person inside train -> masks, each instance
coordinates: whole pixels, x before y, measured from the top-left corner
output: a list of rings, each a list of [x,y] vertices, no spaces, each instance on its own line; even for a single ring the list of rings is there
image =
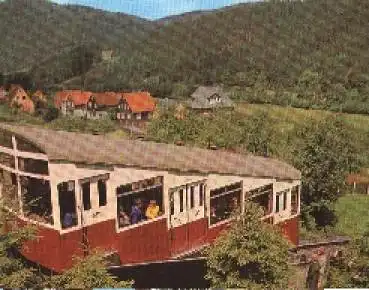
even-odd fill
[[[63,220],[63,228],[68,228],[72,226],[73,226],[73,213],[68,212],[66,213],[65,214]]]
[[[130,219],[128,215],[124,210],[122,206],[121,205],[119,212],[119,223],[120,227],[122,227],[130,225]]]
[[[140,222],[144,219],[144,217],[142,213],[142,203],[141,199],[137,199],[136,198],[135,203],[132,207],[132,210],[130,215],[131,223],[132,224],[136,224]]]
[[[152,199],[153,200],[150,200],[149,204],[146,210],[146,215],[147,219],[153,219],[157,217],[158,217],[159,213],[159,206],[157,204],[156,200]]]

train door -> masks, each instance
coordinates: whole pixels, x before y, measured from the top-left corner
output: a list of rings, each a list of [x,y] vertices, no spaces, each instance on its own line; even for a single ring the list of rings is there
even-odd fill
[[[194,184],[189,184],[187,187],[187,199],[188,221],[188,229],[189,248],[194,249],[204,244],[204,238],[205,238],[208,225],[208,220],[205,218],[206,216],[205,200],[206,196],[206,187],[205,182],[201,182]]]
[[[188,249],[189,245],[187,226],[188,225],[188,221],[187,200],[186,187],[184,186],[171,191],[169,195],[170,201],[170,236],[171,250],[172,256],[174,256],[184,252]]]
[[[171,191],[169,195],[170,199],[170,222],[171,242],[172,254],[176,255],[190,250],[197,244],[203,240],[206,231],[205,208],[205,184],[201,183],[202,184],[191,184],[182,186]]]

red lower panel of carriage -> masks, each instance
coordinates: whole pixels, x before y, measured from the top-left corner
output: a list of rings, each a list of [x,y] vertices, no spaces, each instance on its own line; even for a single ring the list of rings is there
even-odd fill
[[[167,224],[167,220],[163,218],[155,221],[132,228],[122,229],[117,232],[116,227],[115,220],[110,220],[98,223],[83,229],[72,230],[69,232],[61,234],[56,230],[40,226],[37,229],[36,239],[26,242],[23,247],[21,253],[28,259],[54,271],[60,272],[69,268],[73,265],[75,257],[82,257],[86,252],[83,246],[87,244],[89,253],[97,249],[110,252],[114,252],[118,254],[122,264],[129,264],[156,261],[161,261],[184,255],[207,244],[211,243],[229,227],[230,223],[225,223],[214,226],[208,227],[208,219],[204,218],[188,224],[174,228],[168,229]],[[286,221],[278,225],[281,229],[283,234],[294,244],[298,244],[299,219],[297,217]],[[26,222],[19,220],[19,225],[24,226]]]

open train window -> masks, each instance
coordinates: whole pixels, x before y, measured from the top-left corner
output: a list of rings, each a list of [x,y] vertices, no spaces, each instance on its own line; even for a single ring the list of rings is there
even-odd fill
[[[163,177],[157,177],[155,178],[147,179],[128,184],[123,185],[117,188],[116,192],[117,194],[117,217],[119,228],[122,228],[137,224],[147,220],[152,220],[164,214],[163,193]]]
[[[85,211],[89,210],[91,209],[91,205],[90,188],[90,183],[88,182],[84,183],[82,185],[83,205],[83,207]]]
[[[210,197],[211,195],[210,204],[210,224],[212,225],[225,220],[229,219],[233,213],[239,209],[241,202],[242,187],[242,183],[236,183],[231,185],[216,189],[210,191]]]
[[[75,194],[75,183],[76,182],[72,181],[62,183],[57,186],[60,211],[60,217],[62,228],[63,229],[69,228],[77,225],[78,221],[77,220],[76,201]]]

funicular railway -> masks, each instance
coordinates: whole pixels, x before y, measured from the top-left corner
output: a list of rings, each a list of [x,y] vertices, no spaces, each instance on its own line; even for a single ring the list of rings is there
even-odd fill
[[[57,272],[67,269],[73,264],[73,257],[86,255],[95,249],[100,249],[115,257],[116,265],[123,265],[179,259],[211,243],[230,224],[232,212],[237,209],[242,211],[246,202],[251,200],[259,204],[264,210],[264,220],[281,228],[285,236],[298,245],[298,219],[300,211],[300,172],[289,165],[274,159],[187,147],[138,141],[110,139],[109,137],[48,130],[32,127],[0,124],[0,192],[10,210],[17,210],[20,224],[34,224],[39,228],[37,240],[27,242],[21,253],[28,259]]]

